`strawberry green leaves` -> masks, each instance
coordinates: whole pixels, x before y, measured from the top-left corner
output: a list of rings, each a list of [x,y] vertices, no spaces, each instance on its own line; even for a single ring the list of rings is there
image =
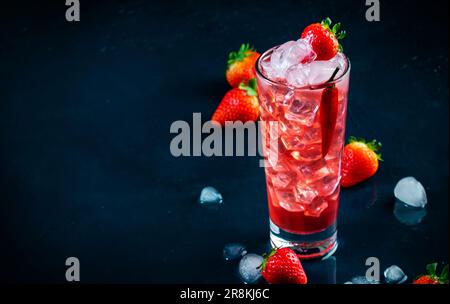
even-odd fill
[[[426,266],[426,272],[428,275],[432,275],[432,276],[436,275],[436,271],[438,263],[431,263],[427,265]]]
[[[321,25],[326,28],[335,36],[337,40],[341,40],[345,38],[346,36],[346,31],[341,29],[342,26],[340,22],[337,23],[332,26],[332,20],[328,17],[321,21]],[[339,52],[343,52],[343,48],[341,44],[339,42]]]
[[[449,266],[448,264],[443,267],[439,276],[437,273],[438,263],[431,263],[427,265],[426,266],[426,275],[421,275],[417,277],[414,283],[414,284],[418,284],[418,282],[421,284],[449,284]]]
[[[246,85],[243,81],[239,86],[239,89],[244,90],[246,91],[248,96],[257,96],[257,85],[256,80],[255,78],[251,78]]]
[[[428,275],[437,280],[439,284],[449,284],[449,273],[448,275],[449,270],[449,266],[448,264],[444,266],[439,276],[437,273],[437,269],[438,263],[431,263],[426,266],[426,270],[427,274]]]
[[[366,141],[365,139],[352,136],[351,135],[348,142],[351,143],[358,142],[366,144],[369,149],[375,152],[379,161],[383,161],[381,154],[381,153],[378,152],[381,150],[382,146],[381,142],[377,141],[378,140]]]
[[[262,271],[266,269],[266,267],[268,259],[272,257],[276,252],[278,248],[272,248],[268,255],[267,253],[263,253],[262,258],[263,256],[263,261],[261,265],[259,267]]]
[[[449,265],[447,264],[442,270],[439,278],[439,282],[441,282],[441,284],[449,284]]]
[[[346,31],[344,30],[341,31],[341,27],[342,27],[341,23],[339,22],[335,24],[331,27],[332,23],[332,21],[328,16],[327,18],[321,21],[321,25],[331,31],[335,36],[338,40],[344,39],[346,35]]]
[[[329,29],[331,24],[332,24],[332,20],[328,17],[325,18],[325,19],[321,21],[321,25]]]
[[[249,47],[251,46],[247,43],[248,44],[242,44],[240,48],[237,52],[234,51],[229,53],[228,59],[227,62],[227,67],[229,67],[236,62],[242,61],[242,60],[251,55],[248,53],[255,51],[253,47]]]

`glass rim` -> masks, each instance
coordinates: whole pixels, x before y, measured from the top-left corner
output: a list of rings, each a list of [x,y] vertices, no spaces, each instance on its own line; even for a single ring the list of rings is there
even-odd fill
[[[292,90],[314,90],[321,89],[330,85],[336,84],[340,82],[344,77],[348,75],[351,68],[351,63],[348,57],[344,53],[344,57],[347,63],[345,71],[337,78],[332,81],[321,83],[323,84],[313,85],[314,86],[309,85],[301,87],[297,87],[289,85],[288,84],[273,80],[266,76],[261,70],[260,66],[260,62],[264,57],[268,55],[268,53],[273,51],[281,45],[277,45],[265,51],[257,60],[255,66],[255,70],[258,76],[273,85],[281,86]]]

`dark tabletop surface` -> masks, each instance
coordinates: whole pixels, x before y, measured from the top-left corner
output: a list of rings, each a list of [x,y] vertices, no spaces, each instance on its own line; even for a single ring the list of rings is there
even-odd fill
[[[222,260],[223,245],[230,242],[242,242],[250,252],[263,253],[268,242],[268,213],[263,169],[258,167],[258,157],[205,157],[175,158],[170,154],[169,144],[174,135],[169,133],[170,124],[176,120],[192,121],[192,112],[201,112],[207,120],[228,88],[224,75],[227,54],[244,42],[251,42],[261,51],[296,37],[307,24],[328,16],[343,23],[348,33],[344,46],[352,65],[347,134],[382,140],[384,161],[375,177],[360,185],[342,192],[338,226],[340,245],[334,257],[323,262],[305,263],[312,282],[344,282],[353,276],[366,273],[365,259],[372,256],[380,259],[382,269],[396,263],[411,277],[422,272],[428,261],[448,262],[449,147],[448,142],[448,1],[381,1],[381,22],[365,21],[365,1],[336,1],[228,1],[224,4],[201,1],[189,1],[166,4],[147,1],[81,1],[81,23],[68,23],[64,17],[66,8],[63,1],[19,1],[16,7],[2,7],[0,38],[0,162],[0,282],[65,282],[65,258],[75,255],[81,262],[81,282],[121,283],[182,282],[209,283],[237,282],[236,264]],[[393,189],[397,181],[404,176],[415,176],[426,188],[428,197],[427,214],[419,225],[402,225],[393,214],[394,202]],[[222,192],[225,202],[220,208],[204,208],[197,203],[199,192],[209,184]]]

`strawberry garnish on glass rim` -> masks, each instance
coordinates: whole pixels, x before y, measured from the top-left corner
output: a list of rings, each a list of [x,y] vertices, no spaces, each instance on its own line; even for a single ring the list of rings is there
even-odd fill
[[[343,48],[339,41],[345,38],[346,34],[345,30],[341,30],[341,23],[337,23],[332,26],[332,22],[330,18],[326,17],[321,23],[315,23],[310,25],[305,28],[301,35],[301,38],[307,40],[311,45],[314,51],[317,55],[316,60],[328,60],[334,57],[338,52],[342,52]]]

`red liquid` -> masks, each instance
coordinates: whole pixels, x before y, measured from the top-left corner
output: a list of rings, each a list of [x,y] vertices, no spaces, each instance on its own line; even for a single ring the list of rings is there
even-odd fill
[[[341,156],[344,144],[345,122],[347,107],[347,99],[349,79],[347,74],[336,83],[339,96],[338,114],[333,137],[327,154],[322,157],[322,142],[321,127],[319,115],[321,99],[323,89],[290,89],[283,85],[279,85],[259,78],[258,84],[261,118],[264,122],[274,121],[278,123],[278,139],[271,133],[267,124],[262,130],[264,138],[264,152],[267,160],[266,175],[270,218],[278,227],[288,232],[298,234],[308,234],[322,231],[333,224],[336,220],[339,201]]]

